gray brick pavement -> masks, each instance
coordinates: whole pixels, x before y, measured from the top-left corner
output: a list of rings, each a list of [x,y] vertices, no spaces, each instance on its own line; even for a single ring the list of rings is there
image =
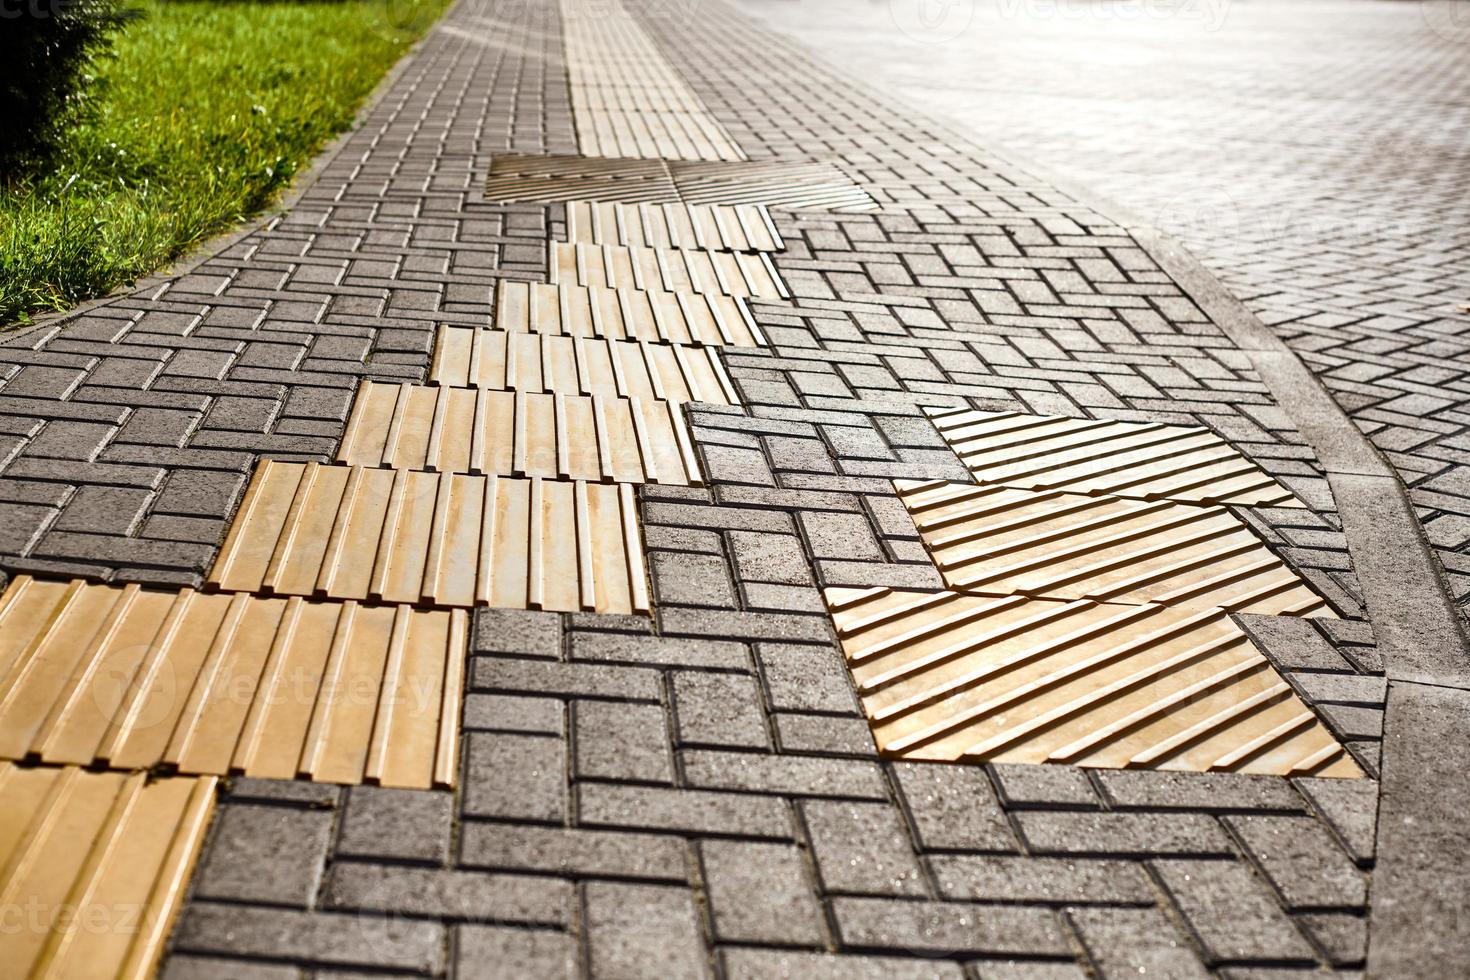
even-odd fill
[[[838,652],[817,587],[940,584],[891,485],[892,477],[966,478],[918,407],[941,404],[1208,425],[1312,505],[1306,513],[1237,508],[1240,517],[1337,607],[1340,623],[1240,617],[1268,654],[1372,772],[1380,754],[1383,667],[1322,466],[1234,343],[1123,230],[1087,206],[832,76],[727,8],[703,6],[692,22],[651,13],[644,21],[670,59],[753,158],[834,159],[884,203],[876,214],[778,213],[788,250],[775,258],[793,300],[754,306],[773,347],[724,357],[745,406],[687,411],[709,488],[642,488],[640,505],[652,573],[655,620],[484,610],[476,614],[459,789],[451,794],[236,781],[221,807],[164,976],[413,973],[440,976],[927,976],[1017,977],[1249,975],[1281,968],[1354,971],[1364,964],[1366,877],[1373,870],[1377,783],[1005,766],[964,767],[879,761]],[[475,190],[493,152],[575,152],[555,16],[546,8],[462,2],[289,214],[148,295],[127,296],[1,354],[0,408],[14,447],[0,476],[8,570],[198,582],[257,457],[319,458],[333,452],[358,378],[421,380],[437,322],[485,323],[496,277],[544,278],[544,243],[564,219],[560,207],[484,205]]]

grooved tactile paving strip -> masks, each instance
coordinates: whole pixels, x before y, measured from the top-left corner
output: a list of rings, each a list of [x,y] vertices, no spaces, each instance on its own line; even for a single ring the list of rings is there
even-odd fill
[[[463,475],[268,461],[260,465],[208,581],[221,589],[272,594],[413,603],[460,608],[481,605],[572,612],[648,613],[651,607],[631,485]]]
[[[388,384],[368,381],[360,388],[338,458],[344,464],[451,473],[488,474],[676,485],[702,485],[698,463],[679,407],[672,402],[599,396],[535,394],[497,390]]]
[[[661,249],[562,243],[551,245],[550,282],[620,290],[661,290],[674,293],[708,293],[776,300],[788,299],[790,295],[767,254],[720,252],[689,249]]]
[[[838,167],[822,162],[791,163],[774,161],[739,164],[670,165],[681,200],[691,204],[763,204],[769,207],[796,210],[822,210],[844,212],[874,211],[878,206],[872,197]]]
[[[1061,763],[1101,767],[1359,777],[1362,770],[1222,609],[1191,610],[1154,604],[1121,605],[956,593],[828,588],[824,594],[879,750],[890,757],[933,761]]]
[[[21,978],[107,978],[142,980],[153,975],[182,901],[214,807],[217,783],[215,778],[168,778],[149,782],[146,774],[94,773],[72,768],[24,768],[0,763],[0,799],[4,800],[0,829],[0,900],[7,919],[0,933],[0,955],[7,976]]]
[[[461,682],[468,629],[467,613],[252,596],[44,581],[19,576],[7,589],[0,607],[0,662],[6,686],[0,705],[0,753],[4,758],[126,769],[172,766],[180,772],[423,788],[454,783]]]
[[[879,205],[860,185],[834,164],[822,162],[764,162],[720,163],[539,155],[502,154],[492,159],[485,190],[487,199],[494,203],[596,201],[628,204],[753,205],[792,210],[816,210],[849,213],[875,210]]]
[[[1223,507],[932,481],[895,480],[895,485],[948,587],[962,591],[1001,595],[1016,594],[1065,599],[1085,598],[1125,602],[1151,602],[1195,608],[1213,606],[1250,613],[1333,617],[1330,607],[1247,528]]]
[[[671,292],[658,288],[617,288],[504,281],[498,286],[494,327],[511,332],[687,345],[761,347],[765,340],[743,300],[719,291],[693,292]]]
[[[926,413],[978,482],[1032,489],[1057,489],[1151,500],[1285,507],[1304,507],[1296,497],[1213,432],[1201,427],[1029,415],[1020,413],[928,408]]]
[[[588,156],[630,157],[734,161],[746,159],[742,151],[663,55],[651,38],[617,0],[562,0],[562,19],[571,97],[579,148]]]
[[[530,392],[631,397],[642,399],[731,405],[739,403],[738,394],[712,348],[512,333],[498,330],[444,326],[440,328],[430,372],[431,381],[444,385]]]
[[[766,208],[759,205],[630,205],[606,201],[572,201],[567,204],[567,240],[574,243],[659,248],[693,248],[721,251],[782,251],[784,243]]]

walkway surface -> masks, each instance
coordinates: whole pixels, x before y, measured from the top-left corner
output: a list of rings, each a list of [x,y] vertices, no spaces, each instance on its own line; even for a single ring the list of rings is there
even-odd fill
[[[181,274],[0,346],[0,558],[11,582],[0,617],[0,761],[0,791],[22,801],[0,842],[4,894],[78,904],[147,875],[142,920],[109,952],[42,922],[18,955],[160,965],[169,980],[420,975],[454,977],[1449,977],[1470,974],[1470,839],[1464,831],[1470,671],[1462,610],[1469,493],[1461,465],[1466,239],[1463,23],[1378,4],[1228,4],[1169,19],[1119,21],[985,8],[787,2],[522,4],[459,0],[288,211]],[[586,199],[747,205],[690,245],[656,240],[675,211],[580,209]],[[1057,172],[1046,175],[987,146],[991,134]],[[622,405],[633,450],[615,448]]]

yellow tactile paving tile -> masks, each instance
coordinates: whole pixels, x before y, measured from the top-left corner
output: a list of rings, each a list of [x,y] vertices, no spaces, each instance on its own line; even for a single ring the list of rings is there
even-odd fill
[[[650,609],[640,533],[631,485],[451,474],[267,461],[259,467],[208,581],[221,589],[257,593],[408,603],[464,608],[482,605],[575,612],[648,613]]]
[[[623,290],[658,290],[675,293],[709,293],[746,298],[781,300],[789,298],[789,293],[767,253],[736,253],[677,248],[662,249],[568,243],[551,243],[550,282]]]
[[[615,482],[702,485],[699,464],[679,406],[666,401],[595,396],[538,394],[493,390],[365,382],[360,388],[337,461],[345,464],[450,473],[491,474]]]
[[[870,194],[839,168],[827,162],[744,162],[734,163],[601,157],[504,154],[493,157],[485,189],[487,200],[497,203],[571,201],[621,202],[627,204],[680,203],[691,206],[720,205],[760,205],[772,208],[842,212],[868,212],[879,206]]]
[[[1224,507],[933,481],[895,480],[895,486],[949,588],[995,595],[1021,594],[1062,599],[1085,598],[1126,602],[1153,602],[1195,608],[1213,606],[1250,613],[1334,617],[1332,608]]]
[[[670,292],[660,289],[648,290],[502,281],[497,289],[494,328],[510,332],[687,345],[761,347],[766,341],[743,299],[716,292]]]
[[[587,156],[596,156],[735,161],[746,156],[664,56],[638,22],[617,0],[598,0],[594,4],[563,0],[562,15],[567,71],[579,149]]]
[[[573,171],[524,174],[514,172],[526,158],[519,157],[501,173],[491,172],[484,187],[486,200],[492,203],[555,202],[582,199],[634,203],[678,202],[680,198],[672,178],[660,161],[638,161],[650,164],[653,172],[647,174],[637,171],[599,173],[595,168],[586,174]],[[591,164],[610,162],[599,158],[587,158],[585,162]],[[580,157],[564,158],[583,162]]]
[[[149,782],[145,774],[98,773],[72,768],[24,768],[0,763],[0,907],[6,915],[0,934],[0,958],[6,977],[142,980],[153,975],[182,900],[214,807],[217,779],[171,777]]]
[[[1099,767],[1359,777],[1359,767],[1223,610],[969,595],[953,592],[879,590],[825,589],[825,597],[878,747],[885,756],[932,761],[1063,763]]]
[[[1286,507],[1304,507],[1296,497],[1216,434],[1202,427],[1041,416],[1017,413],[927,408],[926,412],[978,482],[1032,489],[1057,489],[1153,500]]]
[[[468,621],[467,613],[229,594],[35,580],[21,575],[7,589],[0,607],[0,659],[5,685],[0,705],[0,757],[126,769],[172,766],[182,773],[250,776],[420,788],[453,784]]]
[[[728,405],[740,404],[738,394],[713,348],[565,337],[447,326],[439,328],[429,380],[442,385],[573,395],[593,395]]]
[[[838,167],[826,162],[790,162],[765,161],[735,164],[719,163],[670,163],[670,170],[680,199],[689,204],[763,204],[772,208],[850,212],[863,212],[877,209],[878,204],[864,189]]]
[[[651,204],[628,205],[610,201],[571,201],[567,205],[567,240],[574,243],[656,248],[694,248],[719,251],[750,251],[771,252],[784,250],[784,243],[767,209],[759,205],[725,206],[721,205]]]

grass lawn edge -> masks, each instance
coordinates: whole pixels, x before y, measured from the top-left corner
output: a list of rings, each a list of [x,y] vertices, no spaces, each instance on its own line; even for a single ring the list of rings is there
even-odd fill
[[[279,196],[259,212],[203,241],[174,259],[167,265],[67,310],[33,314],[29,323],[0,324],[0,346],[29,346],[20,344],[37,333],[59,329],[71,320],[125,297],[155,289],[190,273],[202,264],[290,211],[319,179],[323,171],[342,151],[367,118],[379,105],[403,73],[420,56],[423,46],[439,25],[457,9],[462,0],[452,0],[439,16],[387,71],[359,105],[350,124],[326,142],[307,166],[302,169]]]

